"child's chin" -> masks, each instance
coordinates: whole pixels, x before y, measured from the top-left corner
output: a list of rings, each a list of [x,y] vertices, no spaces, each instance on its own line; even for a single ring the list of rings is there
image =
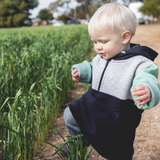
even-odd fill
[[[105,59],[109,59],[111,57],[106,56],[102,56],[104,60]]]

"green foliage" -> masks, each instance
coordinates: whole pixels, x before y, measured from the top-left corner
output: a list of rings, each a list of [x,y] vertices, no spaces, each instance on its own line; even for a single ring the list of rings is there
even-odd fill
[[[83,61],[90,47],[91,43],[87,30],[87,26],[82,26],[68,26],[56,27],[48,26],[35,28],[5,29],[0,29],[0,95],[1,93],[0,102],[0,134],[0,157],[1,160],[7,160],[11,159],[22,160],[27,160],[32,159],[34,152],[40,148],[47,132],[52,124],[59,109],[66,100],[68,92],[75,83],[73,82],[70,74],[72,65]]]
[[[148,0],[144,0],[144,4],[140,9],[141,12],[147,15],[151,15],[158,18],[160,15],[160,0],[151,0],[153,1]]]
[[[32,9],[38,5],[38,1],[36,0],[8,0],[6,1],[0,1],[0,27],[13,27],[22,26],[26,23],[23,22],[26,20],[30,20],[29,17],[30,13],[29,12],[30,9]]]
[[[63,14],[58,17],[58,21],[59,20],[67,21],[66,20],[68,16],[70,19],[87,19],[91,18],[91,17],[100,6],[106,3],[109,3],[114,1],[116,2],[117,0],[86,0],[76,0],[78,4],[79,5],[75,8],[66,7],[67,10],[68,8],[68,13],[70,14],[62,13]],[[68,0],[58,0],[50,4],[49,9],[49,10],[53,12],[57,12],[59,7],[64,8],[64,6],[68,6],[70,5],[70,1]],[[127,5],[131,2],[136,1],[144,1],[142,0],[121,0],[123,1],[125,5]]]
[[[69,17],[73,19],[89,19],[97,9],[100,6],[105,3],[111,2],[111,0],[97,0],[99,1],[91,0],[75,0],[80,4],[74,9],[70,9],[69,7],[65,8],[68,9],[69,13],[68,15],[62,13],[62,15],[67,16],[65,17]],[[52,3],[51,3],[49,7],[50,11],[55,12],[59,11],[58,10],[58,7],[62,7],[71,5],[69,0],[58,0],[56,1]],[[61,19],[62,21],[61,17],[59,17],[59,21]],[[64,19],[63,16],[62,18]]]
[[[57,129],[55,129],[60,136],[62,138],[64,142],[58,147],[48,142],[45,142],[50,145],[57,150],[56,151],[51,157],[52,157],[57,154],[58,154],[61,159],[64,160],[88,160],[91,153],[93,149],[92,147],[90,151],[89,152],[88,154],[88,147],[83,148],[82,138],[83,134],[80,134],[74,137],[72,135],[68,136],[66,136],[67,140],[63,137]],[[65,151],[62,151],[62,149],[66,144],[70,150],[71,153],[70,154],[67,158],[61,153]],[[68,132],[68,130],[64,129],[65,130]]]
[[[44,9],[40,11],[38,17],[43,20],[48,20],[46,21],[53,20],[54,19],[52,13],[51,15],[50,10],[46,9]]]
[[[49,5],[49,10],[54,12],[55,10],[56,12],[58,7],[62,7],[63,5],[67,3],[67,4],[71,1],[67,0],[62,0],[64,1],[60,0],[58,0],[54,2]]]
[[[64,22],[64,23],[68,22],[66,21],[71,19],[67,17],[64,15],[60,15],[62,16],[58,16],[56,19],[56,20],[60,20]]]

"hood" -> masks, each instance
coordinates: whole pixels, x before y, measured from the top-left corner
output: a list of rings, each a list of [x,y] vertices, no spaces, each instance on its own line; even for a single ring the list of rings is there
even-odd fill
[[[111,59],[118,60],[122,60],[130,58],[136,56],[140,55],[145,57],[153,61],[154,61],[154,60],[158,55],[158,53],[150,48],[145,46],[141,46],[138,44],[132,44],[131,42],[130,46],[131,48],[124,53],[121,53]]]

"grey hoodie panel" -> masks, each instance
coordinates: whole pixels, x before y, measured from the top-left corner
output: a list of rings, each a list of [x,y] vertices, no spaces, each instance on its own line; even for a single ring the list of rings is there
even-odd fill
[[[98,90],[98,87],[99,83],[97,82],[99,82],[104,68],[106,64],[107,60],[103,59],[98,55],[94,58],[93,57],[92,63],[92,67],[93,67],[94,64],[94,68],[92,68],[92,86],[93,89]]]
[[[128,59],[122,60],[111,60],[108,65],[105,72],[101,83],[100,92],[106,93],[115,97],[119,98],[123,100],[129,99],[133,99],[132,98],[130,91],[134,77],[141,71],[146,68],[147,68],[153,64],[154,64],[154,62],[143,56],[135,56],[133,57]],[[96,90],[98,90],[98,88],[100,81],[101,76],[105,66],[108,60],[102,59],[98,54],[93,60],[92,62],[93,66],[92,75],[93,73],[92,82],[92,88]]]

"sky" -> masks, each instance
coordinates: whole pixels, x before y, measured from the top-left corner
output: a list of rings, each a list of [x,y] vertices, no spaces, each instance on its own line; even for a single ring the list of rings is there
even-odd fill
[[[56,1],[57,0],[38,0],[39,4],[39,5],[32,10],[30,10],[31,15],[30,18],[36,18],[36,17],[42,9],[48,8],[46,9],[48,9],[50,4]],[[72,8],[76,5],[75,0],[71,0],[71,6]],[[56,17],[58,14],[55,13],[53,16]]]

